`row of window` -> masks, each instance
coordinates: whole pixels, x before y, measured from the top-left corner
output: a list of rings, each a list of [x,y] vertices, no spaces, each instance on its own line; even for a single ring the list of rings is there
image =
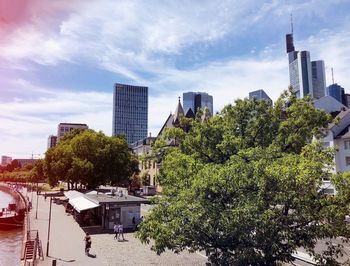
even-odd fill
[[[143,162],[142,160],[141,165],[141,170],[146,169],[155,169],[156,167],[156,161],[147,161]]]

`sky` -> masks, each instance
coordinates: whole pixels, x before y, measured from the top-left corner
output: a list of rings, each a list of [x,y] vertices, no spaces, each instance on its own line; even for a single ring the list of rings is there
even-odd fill
[[[226,105],[234,103],[235,99],[248,97],[250,91],[262,89],[274,100],[289,86],[288,62],[285,47],[285,35],[291,31],[290,14],[293,13],[294,39],[296,50],[308,50],[311,54],[311,60],[325,60],[327,85],[332,84],[331,71],[333,67],[335,81],[350,92],[349,66],[350,56],[350,1],[298,0],[293,1],[213,0],[136,1],[130,0],[72,0],[68,1],[50,0],[0,0],[0,155],[8,155],[14,158],[42,158],[47,148],[48,135],[57,135],[57,125],[62,122],[85,123],[92,129],[111,135],[112,130],[113,88],[115,82],[149,87],[148,131],[155,137],[170,113],[175,111],[178,99],[184,92],[193,91],[206,92],[213,96],[214,112],[219,111]]]

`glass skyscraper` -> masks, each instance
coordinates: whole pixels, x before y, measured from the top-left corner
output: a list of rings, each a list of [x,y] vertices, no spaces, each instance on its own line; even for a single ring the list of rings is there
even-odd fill
[[[272,101],[270,97],[266,94],[264,90],[260,89],[260,90],[253,91],[249,93],[249,100],[253,100],[251,99],[256,98],[258,100],[265,100],[271,103],[272,103]]]
[[[347,105],[347,103],[345,99],[345,95],[344,88],[339,85],[336,83],[327,87],[326,91],[326,95],[331,96],[337,100],[345,105]]]
[[[123,135],[127,138],[128,145],[146,137],[147,137],[148,123],[148,87],[135,86],[123,84],[116,83],[114,86],[113,103],[113,121],[112,130],[113,135]]]
[[[325,96],[326,81],[325,78],[325,70],[324,61],[322,60],[319,60],[315,61],[311,61],[312,71],[312,77],[313,97],[317,99],[318,99],[324,96]]]
[[[186,114],[190,108],[192,110],[195,115],[196,113],[198,108],[203,109],[207,107],[210,113],[210,115],[213,115],[213,97],[207,93],[203,92],[186,92],[188,93],[183,93],[183,105],[184,113]]]
[[[319,99],[325,95],[326,80],[325,79],[325,69],[323,60],[313,61],[310,60],[310,51],[295,51],[293,42],[293,38],[292,34],[286,34],[286,46],[288,57],[289,62],[289,66],[290,84],[296,93],[299,98],[305,97],[306,95],[310,94],[312,98]]]

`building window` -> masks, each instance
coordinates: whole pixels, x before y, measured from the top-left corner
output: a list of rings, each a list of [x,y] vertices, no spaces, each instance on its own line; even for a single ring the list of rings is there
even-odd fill
[[[346,166],[349,166],[350,164],[350,157],[348,156],[345,157]]]
[[[347,149],[345,150],[350,149],[350,140],[345,140],[344,143],[344,149]]]

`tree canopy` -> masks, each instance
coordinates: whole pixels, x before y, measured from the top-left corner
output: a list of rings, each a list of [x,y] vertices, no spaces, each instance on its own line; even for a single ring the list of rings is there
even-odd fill
[[[138,172],[138,164],[137,160],[131,153],[126,142],[125,138],[117,136],[113,137],[108,137],[101,132],[97,132],[90,130],[77,130],[67,133],[62,140],[54,147],[48,150],[45,156],[44,170],[50,185],[54,185],[59,181],[64,181],[70,184],[82,184],[91,189],[103,184],[120,185],[127,185],[129,177]]]
[[[205,251],[208,257],[208,263],[214,265],[273,265],[278,262],[288,262],[293,261],[292,253],[301,246],[322,264],[329,265],[336,264],[336,256],[341,253],[342,247],[333,245],[331,240],[338,236],[349,237],[349,231],[345,221],[345,215],[349,213],[350,179],[348,174],[332,175],[334,150],[324,149],[319,141],[311,141],[321,137],[331,119],[329,115],[313,107],[311,98],[297,99],[291,91],[286,91],[273,106],[266,101],[250,100],[236,100],[234,105],[229,105],[212,118],[203,120],[199,118],[193,120],[189,134],[179,134],[180,146],[168,149],[164,156],[159,181],[163,189],[163,195],[157,198],[155,207],[148,213],[137,234],[142,242],[148,243],[152,240],[152,249],[159,254],[168,249],[179,252],[185,249],[192,251]],[[322,178],[330,178],[339,193],[335,196],[326,195],[322,189]],[[320,254],[314,251],[317,239],[330,239],[328,249]]]

